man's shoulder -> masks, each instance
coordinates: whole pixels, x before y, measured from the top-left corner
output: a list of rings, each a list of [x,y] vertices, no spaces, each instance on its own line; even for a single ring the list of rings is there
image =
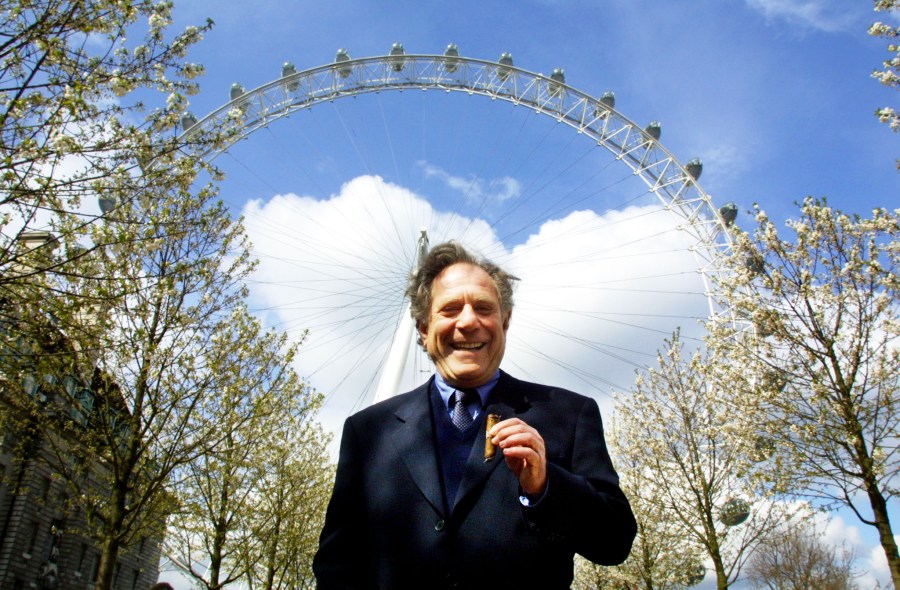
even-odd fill
[[[536,399],[542,399],[550,397],[568,399],[574,402],[583,402],[593,399],[588,396],[559,386],[532,382],[516,378],[504,372],[501,372],[501,379],[497,384]]]
[[[427,395],[431,381],[431,379],[425,383],[408,392],[402,393],[377,402],[355,413],[350,417],[355,421],[364,421],[372,419],[378,419],[386,415],[390,415],[400,412],[406,408],[423,402],[427,404]]]

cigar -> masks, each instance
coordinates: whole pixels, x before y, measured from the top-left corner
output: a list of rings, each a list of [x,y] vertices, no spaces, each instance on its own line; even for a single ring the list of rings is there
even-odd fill
[[[496,448],[491,441],[491,436],[489,433],[492,427],[500,421],[501,417],[497,414],[488,414],[486,421],[484,462],[490,462],[494,457]]]

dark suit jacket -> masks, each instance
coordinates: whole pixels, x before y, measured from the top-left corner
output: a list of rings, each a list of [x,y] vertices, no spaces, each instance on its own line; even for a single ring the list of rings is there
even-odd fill
[[[568,588],[573,578],[573,556],[576,552],[599,564],[618,564],[627,557],[637,528],[628,502],[620,488],[605,445],[599,409],[594,400],[565,390],[521,381],[503,373],[490,396],[485,413],[498,413],[503,418],[518,417],[535,428],[545,440],[548,462],[548,490],[537,506],[525,508],[520,502],[520,487],[499,452],[493,462],[483,462],[483,441],[475,442],[454,506],[448,511],[442,492],[429,395],[431,381],[413,391],[372,406],[348,418],[344,426],[335,484],[313,567],[320,589],[490,588],[550,590]]]

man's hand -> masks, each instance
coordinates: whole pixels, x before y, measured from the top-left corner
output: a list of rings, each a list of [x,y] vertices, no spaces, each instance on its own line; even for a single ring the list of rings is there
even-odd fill
[[[521,488],[529,498],[536,499],[540,498],[546,489],[547,481],[546,456],[544,441],[540,434],[533,428],[518,418],[512,418],[497,423],[489,432],[493,443],[501,449],[508,467],[518,478]]]

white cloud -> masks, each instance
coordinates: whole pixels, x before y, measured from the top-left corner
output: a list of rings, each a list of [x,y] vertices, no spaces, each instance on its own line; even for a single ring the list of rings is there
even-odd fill
[[[403,289],[414,260],[420,228],[427,227],[433,241],[456,237],[484,251],[495,251],[500,247],[486,223],[434,211],[428,203],[405,189],[384,182],[380,177],[363,176],[344,184],[340,194],[324,201],[293,195],[278,195],[266,203],[248,202],[243,213],[261,265],[254,277],[254,295],[270,316],[298,339],[307,328],[310,334],[297,361],[298,371],[329,398],[322,420],[334,431],[344,417],[370,403],[381,367],[397,323],[404,310]],[[423,379],[421,375],[411,375],[402,383],[407,389]]]
[[[815,520],[817,529],[822,530],[824,539],[829,545],[840,546],[845,543],[848,547],[853,547],[857,546],[861,543],[860,532],[858,527],[847,523],[841,515],[832,515],[820,512],[816,514]]]
[[[474,203],[479,203],[487,201],[503,202],[520,196],[523,190],[519,181],[510,177],[502,177],[486,180],[475,176],[467,177],[455,176],[433,165],[421,163],[426,177],[439,179],[450,188],[459,193],[468,201]]]
[[[876,544],[874,546],[862,547],[866,552],[859,557],[866,572],[860,579],[860,587],[869,588],[875,588],[877,583],[882,588],[891,588],[891,576],[884,550],[880,545]],[[895,543],[900,540],[895,534]]]
[[[768,19],[783,20],[791,24],[828,32],[835,32],[855,29],[859,22],[858,14],[847,9],[847,3],[837,0],[746,0],[748,5],[753,9],[762,12]]]
[[[527,372],[530,379],[559,383],[596,396],[606,403],[608,391],[629,388],[637,365],[655,362],[654,353],[677,324],[691,334],[699,298],[688,294],[700,290],[695,261],[687,250],[686,236],[676,230],[676,221],[662,207],[633,207],[600,215],[590,211],[575,212],[562,219],[548,221],[523,245],[515,247],[507,264],[522,279],[509,340],[508,362],[520,372]]]
[[[861,574],[856,581],[859,588],[891,588],[891,577],[884,551],[878,542],[874,528],[869,526],[860,526],[852,522],[848,522],[843,514],[819,512],[815,515],[814,519],[816,530],[822,531],[823,539],[827,544],[835,547],[839,551],[845,549],[852,550],[855,555],[855,570]]]
[[[633,207],[600,215],[586,210],[548,221],[521,245],[502,245],[487,222],[435,209],[422,197],[374,176],[363,176],[346,183],[338,194],[324,201],[290,194],[248,203],[243,214],[261,263],[253,284],[254,299],[270,318],[298,339],[306,328],[310,332],[297,361],[298,371],[329,398],[322,417],[325,426],[336,432],[343,418],[370,403],[394,330],[405,308],[402,293],[415,256],[420,228],[427,228],[432,245],[454,237],[502,265],[521,278],[503,368],[520,377],[564,386],[596,397],[608,409],[610,389],[630,387],[636,365],[652,361],[656,350],[677,324],[695,332],[695,318],[705,312],[703,288],[684,233],[677,231],[678,220],[661,206]],[[411,369],[400,385],[405,390],[425,380],[432,369],[419,350],[412,346]]]

